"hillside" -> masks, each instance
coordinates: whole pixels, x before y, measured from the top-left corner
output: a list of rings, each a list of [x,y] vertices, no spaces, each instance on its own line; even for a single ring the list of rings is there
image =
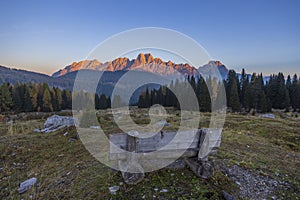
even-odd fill
[[[0,84],[7,82],[12,84],[21,83],[26,83],[30,82],[39,83],[48,83],[49,86],[58,86],[64,88],[68,88],[66,89],[72,88],[74,79],[71,79],[67,77],[62,77],[56,78],[40,73],[17,69],[0,66]]]

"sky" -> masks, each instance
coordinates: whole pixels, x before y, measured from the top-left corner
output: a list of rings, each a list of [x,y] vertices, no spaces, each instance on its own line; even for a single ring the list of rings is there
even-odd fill
[[[257,0],[247,1],[238,0],[182,1],[169,0],[151,1],[123,1],[61,0],[42,1],[22,0],[17,1],[13,0],[8,1],[0,0],[0,65],[50,74],[67,65],[86,58],[90,51],[107,38],[120,32],[135,28],[146,27],[161,27],[175,30],[187,35],[203,46],[213,59],[219,60],[229,68],[234,69],[239,72],[245,67],[248,73],[257,72],[263,72],[266,76],[272,73],[283,72],[287,74],[300,73],[300,1]]]

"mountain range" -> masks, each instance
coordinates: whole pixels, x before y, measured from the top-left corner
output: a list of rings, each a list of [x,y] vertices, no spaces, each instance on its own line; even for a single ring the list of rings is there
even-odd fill
[[[191,76],[198,76],[200,73],[204,76],[209,76],[214,70],[218,69],[223,79],[227,77],[229,71],[228,68],[219,61],[211,61],[207,64],[198,68],[191,66],[188,64],[179,64],[169,61],[166,62],[159,58],[154,58],[151,54],[147,53],[148,54],[139,54],[136,58],[131,60],[127,58],[118,58],[111,61],[102,63],[97,60],[84,60],[79,62],[75,62],[56,72],[51,76],[44,74],[23,70],[14,69],[0,66],[0,84],[4,82],[8,82],[13,84],[18,83],[32,82],[37,83],[48,83],[49,86],[59,87],[65,89],[72,90],[77,73],[80,70],[84,70],[92,74],[104,72],[99,83],[97,90],[99,94],[103,93],[110,96],[113,89],[120,78],[128,71],[132,71],[135,73],[140,73],[136,76],[146,77],[147,74],[151,76],[164,76],[170,79],[175,79],[178,75]],[[149,86],[150,89],[158,86]],[[145,88],[138,88],[141,91]]]
[[[74,62],[70,65],[66,66],[65,68],[58,71],[53,74],[52,77],[60,77],[72,72],[85,69],[85,70],[108,71],[112,72],[119,71],[141,71],[148,72],[164,76],[176,76],[180,75],[187,76],[199,76],[200,74],[206,76],[213,74],[214,67],[217,67],[222,77],[226,79],[229,69],[219,61],[211,61],[207,64],[198,68],[199,69],[186,63],[185,64],[181,63],[181,64],[174,63],[171,61],[164,61],[159,58],[155,58],[149,53],[145,54],[141,53],[136,58],[131,60],[125,57],[115,59],[112,61],[102,63],[95,59],[93,60],[86,60],[78,62]]]

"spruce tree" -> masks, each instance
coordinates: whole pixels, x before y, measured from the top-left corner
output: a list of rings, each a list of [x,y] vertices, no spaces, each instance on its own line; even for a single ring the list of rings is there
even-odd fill
[[[107,107],[107,99],[105,95],[106,94],[102,94],[100,97],[99,102],[99,109],[106,109]]]
[[[227,101],[228,107],[230,107],[231,108],[233,112],[239,112],[240,110],[240,105],[238,89],[238,79],[235,71],[234,70],[230,70],[228,76],[227,83],[228,99],[228,103]]]
[[[46,112],[52,112],[53,110],[53,108],[51,102],[51,95],[49,89],[47,87],[43,87],[45,88],[43,95],[43,111]]]
[[[3,83],[1,86],[0,91],[0,111],[2,112],[6,112],[11,110],[13,105],[12,95],[10,89],[9,90],[9,85],[7,83]]]

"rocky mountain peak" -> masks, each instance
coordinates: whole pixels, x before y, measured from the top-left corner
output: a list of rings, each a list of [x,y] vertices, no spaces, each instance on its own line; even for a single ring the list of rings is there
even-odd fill
[[[95,59],[93,60],[85,60],[78,62],[74,62],[70,65],[65,67],[64,69],[60,70],[52,75],[54,77],[58,77],[74,71],[77,71],[83,69],[95,70],[102,71],[120,71],[133,70],[144,71],[161,75],[177,75],[181,74],[185,76],[189,75],[192,76],[198,76],[200,72],[209,73],[213,66],[217,66],[222,74],[226,74],[228,71],[226,67],[219,61],[211,61],[207,64],[199,68],[199,72],[195,67],[185,63],[178,64],[171,61],[166,62],[159,58],[155,58],[149,53],[140,53],[136,58],[131,60],[125,57],[115,59],[106,63],[102,63]]]

